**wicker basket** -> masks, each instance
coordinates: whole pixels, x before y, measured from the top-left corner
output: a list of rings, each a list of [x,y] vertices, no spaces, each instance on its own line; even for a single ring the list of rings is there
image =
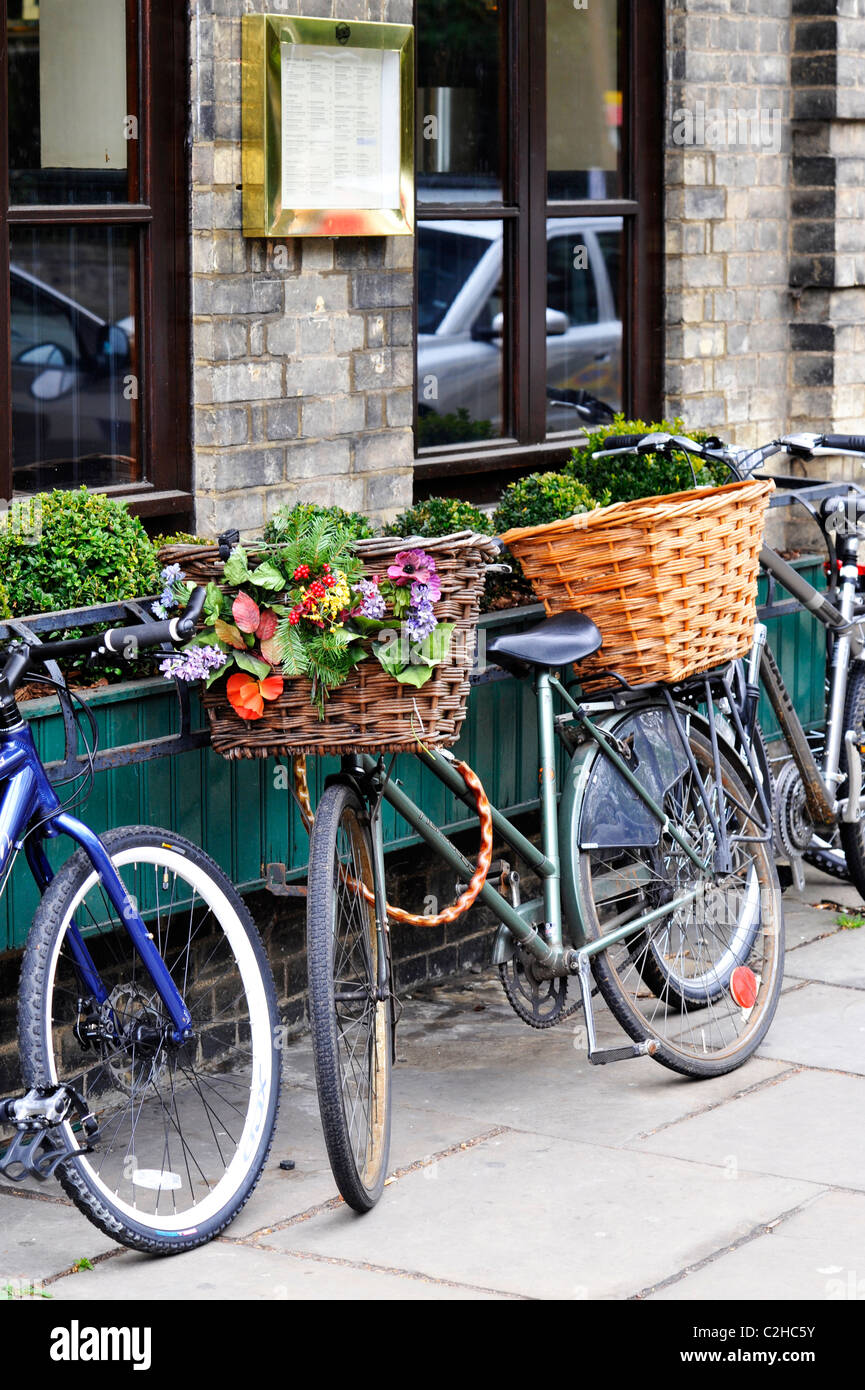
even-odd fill
[[[603,634],[603,650],[577,667],[581,682],[588,689],[609,683],[600,673],[613,669],[633,684],[677,681],[743,654],[752,643],[758,568],[765,510],[774,485],[770,480],[744,482],[621,503],[538,527],[513,529],[502,539],[519,561],[549,614],[576,608],[591,617]]]
[[[316,754],[362,751],[410,751],[421,737],[428,746],[447,746],[457,740],[465,715],[474,650],[474,635],[485,576],[484,564],[493,558],[494,548],[489,538],[468,532],[435,539],[372,538],[355,543],[368,575],[384,572],[397,552],[413,546],[434,554],[443,596],[434,608],[439,621],[456,623],[447,660],[434,668],[433,676],[420,688],[397,682],[372,658],[357,665],[346,684],[333,691],[327,701],[324,722],[310,702],[310,682],[304,678],[287,680],[279,699],[267,703],[261,719],[242,721],[228,703],[220,682],[202,695],[210,722],[212,746],[223,756],[234,759],[305,753]],[[222,581],[223,566],[216,547],[171,547],[160,552],[164,563],[179,563],[187,577],[201,583]]]

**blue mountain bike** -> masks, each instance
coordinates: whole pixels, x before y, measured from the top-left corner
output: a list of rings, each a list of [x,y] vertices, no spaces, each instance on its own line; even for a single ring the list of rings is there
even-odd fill
[[[0,893],[21,848],[42,895],[24,953],[19,998],[19,1041],[25,1095],[0,1101],[0,1117],[12,1135],[0,1159],[0,1172],[12,1181],[56,1175],[67,1194],[98,1227],[126,1246],[154,1253],[176,1253],[203,1244],[227,1225],[248,1199],[261,1173],[272,1142],[279,1097],[278,1013],[272,975],[254,923],[231,882],[210,858],[187,840],[161,828],[134,825],[98,836],[62,804],[46,772],[15,697],[25,678],[46,680],[43,663],[102,650],[131,657],[144,648],[187,641],[204,604],[204,589],[197,589],[182,617],[130,626],[65,641],[9,644],[0,661]],[[77,846],[71,858],[55,873],[45,843],[64,834]]]

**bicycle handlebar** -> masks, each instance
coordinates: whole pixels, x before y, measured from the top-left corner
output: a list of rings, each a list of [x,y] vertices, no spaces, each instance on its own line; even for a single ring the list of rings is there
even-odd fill
[[[101,649],[129,657],[139,650],[156,646],[169,642],[179,645],[193,635],[197,621],[203,609],[207,590],[202,586],[196,586],[183,613],[175,618],[114,628],[104,632],[73,639],[41,643],[12,651],[0,673],[12,690],[20,683],[31,664],[89,654]]]
[[[865,454],[865,436],[861,436],[837,434],[829,434],[821,436],[822,447],[831,448]]]

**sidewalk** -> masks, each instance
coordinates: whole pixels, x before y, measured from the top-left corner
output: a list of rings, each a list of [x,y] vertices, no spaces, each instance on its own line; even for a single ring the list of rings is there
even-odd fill
[[[91,1226],[52,1182],[34,1193],[0,1187],[0,1267],[7,1281],[43,1280],[54,1299],[416,1299],[562,1298],[583,1299],[865,1299],[865,930],[841,930],[834,910],[815,910],[817,901],[858,904],[854,890],[813,873],[803,894],[786,896],[788,956],[784,993],[766,1043],[742,1069],[715,1081],[688,1082],[647,1059],[590,1068],[578,1037],[579,1014],[551,1032],[535,1033],[513,1016],[493,970],[423,988],[405,1002],[394,1081],[393,1176],[377,1209],[360,1219],[336,1198],[318,1122],[309,1040],[288,1047],[279,1135],[259,1188],[226,1236],[193,1253],[159,1261],[120,1249]],[[604,1039],[621,1036],[609,1016],[601,1014]],[[95,1268],[70,1272],[84,1256]],[[278,1168],[286,1157],[296,1161],[294,1172]]]

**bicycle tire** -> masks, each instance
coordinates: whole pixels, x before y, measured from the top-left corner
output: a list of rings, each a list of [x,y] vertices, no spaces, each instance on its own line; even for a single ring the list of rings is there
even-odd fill
[[[271,971],[253,920],[230,881],[207,854],[187,840],[156,827],[138,826],[109,831],[101,839],[129,893],[133,895],[192,1017],[195,1037],[179,1046],[168,1041],[169,1017],[87,854],[79,849],[50,882],[35,917],[23,960],[19,1004],[19,1032],[24,1080],[28,1086],[72,1082],[98,1116],[100,1133],[93,1153],[63,1161],[56,1170],[61,1185],[80,1210],[104,1232],[132,1249],[157,1254],[176,1254],[205,1244],[227,1226],[249,1199],[270,1152],[278,1110],[280,1075],[277,1002]],[[110,995],[102,1011],[90,1007],[69,946],[72,924],[80,928]],[[102,1036],[80,1041],[72,1030],[87,1014]]]
[[[391,1053],[392,1019],[389,995],[383,998],[378,979],[378,938],[375,907],[358,890],[361,883],[374,895],[375,879],[373,850],[365,808],[356,792],[349,786],[335,783],[326,789],[317,808],[311,836],[307,899],[307,939],[310,1013],[316,1080],[321,1120],[331,1168],[339,1190],[346,1203],[359,1213],[369,1211],[380,1198],[387,1172],[391,1122]]]
[[[865,822],[861,816],[856,822],[839,822],[839,837],[846,861],[850,879],[861,897],[865,900]],[[844,730],[856,730],[860,750],[865,742],[865,662],[857,661],[850,664],[844,714]],[[846,795],[846,779],[847,769],[846,746],[842,743],[840,769],[845,775],[845,781],[839,788],[839,797]]]
[[[734,872],[688,905],[591,959],[596,984],[613,1014],[634,1042],[654,1042],[654,1059],[678,1073],[694,1077],[718,1076],[739,1067],[761,1043],[774,1015],[782,984],[784,937],[781,891],[769,843],[735,845]],[[663,864],[653,863],[645,850],[579,850],[578,870],[587,941],[594,941],[628,910],[638,916],[699,881],[696,869],[670,837],[662,832],[658,846]],[[759,804],[756,793],[720,746],[723,801],[716,791],[710,742],[693,728],[689,736],[695,760],[717,811],[720,801],[728,828],[756,834],[752,808]],[[711,863],[714,834],[695,788],[686,787],[690,771],[681,780],[675,796],[668,795],[664,808],[671,823],[679,823]],[[646,983],[638,953],[652,951],[666,963],[657,995]],[[745,1009],[733,996],[742,986],[733,973],[741,966],[757,992],[753,1005]],[[605,875],[604,899],[600,910],[592,890],[594,876]],[[614,899],[609,892],[610,874],[620,873],[623,888]]]
[[[644,982],[658,998],[663,997],[670,1008],[681,1012],[700,1006],[700,1001],[693,988],[677,989],[665,968],[664,963],[655,945],[649,942],[643,952],[635,950],[636,943],[632,943],[631,952]],[[774,779],[766,745],[760,726],[755,723],[751,740],[751,745],[755,763],[767,806],[774,817]],[[722,987],[720,980],[717,987],[720,993]],[[735,748],[734,740],[731,736],[729,740]],[[779,876],[779,883],[783,892],[783,885]]]

